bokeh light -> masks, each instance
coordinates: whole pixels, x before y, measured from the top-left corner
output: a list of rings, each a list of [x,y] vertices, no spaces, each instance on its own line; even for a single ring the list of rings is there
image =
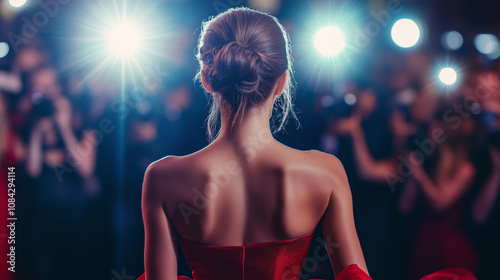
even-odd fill
[[[108,45],[113,54],[123,56],[128,56],[133,55],[135,51],[137,51],[141,44],[141,36],[140,32],[138,28],[132,24],[124,21],[117,24],[109,31],[108,36]]]
[[[500,45],[497,37],[491,34],[479,34],[475,37],[474,42],[475,46],[479,52],[484,53],[482,54],[490,55],[494,54],[499,51]]]
[[[441,82],[447,85],[453,85],[457,80],[457,75],[456,71],[452,68],[451,67],[442,68],[439,74],[439,78]]]
[[[496,50],[495,51],[491,53],[486,55],[488,58],[494,60],[499,58],[500,56],[500,48],[496,48]]]
[[[327,26],[322,28],[315,34],[314,38],[314,42],[317,50],[324,56],[334,56],[338,54],[342,51],[345,46],[345,37],[341,30],[334,26]]]
[[[2,58],[6,56],[9,52],[9,45],[5,42],[0,42],[0,58]]]
[[[248,0],[248,3],[249,7],[272,14],[278,11],[281,5],[281,1],[277,0]]]
[[[24,5],[27,1],[28,0],[9,0],[9,4],[13,7],[20,7]]]
[[[393,26],[391,32],[391,36],[394,42],[399,46],[403,48],[408,48],[414,46],[418,41],[420,37],[420,30],[417,24],[413,20],[409,19],[399,19]]]
[[[455,31],[448,31],[443,34],[441,40],[443,47],[447,50],[458,50],[463,44],[463,37],[459,32]]]
[[[346,104],[350,105],[354,105],[357,101],[357,99],[355,95],[351,93],[347,93],[344,97],[344,100]]]

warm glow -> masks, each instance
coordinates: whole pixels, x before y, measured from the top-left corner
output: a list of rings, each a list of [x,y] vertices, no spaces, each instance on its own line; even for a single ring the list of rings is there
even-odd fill
[[[345,39],[344,35],[341,30],[336,27],[332,26],[328,26],[320,29],[316,34],[314,38],[314,42],[317,49],[322,55],[327,56],[334,56],[341,52],[345,45]]]

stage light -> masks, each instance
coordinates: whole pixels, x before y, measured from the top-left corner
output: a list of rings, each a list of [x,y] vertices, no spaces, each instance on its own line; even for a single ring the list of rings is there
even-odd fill
[[[0,42],[0,58],[2,58],[6,56],[9,52],[9,46],[8,44],[4,42]]]
[[[13,7],[20,7],[24,5],[27,1],[28,0],[9,0],[9,4]]]
[[[179,46],[178,42],[171,37],[178,34],[172,31],[178,29],[171,21],[167,23],[168,17],[161,13],[159,2],[125,1],[100,1],[99,5],[92,4],[91,1],[84,1],[81,12],[75,14],[71,22],[73,32],[64,39],[71,54],[70,59],[64,65],[64,69],[80,69],[85,75],[84,79],[123,80],[127,85],[141,84],[144,77],[150,77],[147,75],[156,75],[155,69],[159,68],[162,63],[163,58],[170,58],[170,48]]]
[[[442,68],[439,74],[439,78],[441,82],[447,85],[452,85],[456,82],[457,78],[457,74],[455,70],[454,69],[450,67],[445,67],[447,68]]]
[[[500,44],[497,37],[491,34],[479,34],[475,37],[474,44],[478,51],[486,55],[490,58],[493,59],[498,58],[498,54],[500,51]]]
[[[113,54],[121,56],[129,56],[133,55],[135,51],[140,48],[141,42],[141,36],[140,32],[137,27],[130,23],[124,21],[118,23],[109,31],[108,36],[108,46]]]
[[[341,30],[334,26],[327,26],[322,28],[315,34],[314,38],[314,42],[317,50],[324,56],[334,56],[340,53],[343,49],[345,45],[345,37]]]
[[[413,20],[407,19],[399,19],[393,26],[391,32],[391,36],[394,42],[399,46],[403,48],[408,48],[414,46],[418,41],[420,37],[420,30],[417,24]]]
[[[462,46],[463,42],[463,37],[459,32],[455,31],[448,31],[450,32],[445,32],[442,36],[441,41],[444,48],[448,50],[456,50],[460,48]]]

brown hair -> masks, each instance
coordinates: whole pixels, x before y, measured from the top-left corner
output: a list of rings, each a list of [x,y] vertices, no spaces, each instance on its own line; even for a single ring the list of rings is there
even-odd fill
[[[208,99],[212,100],[210,114],[207,120],[207,126],[209,141],[213,140],[213,135],[220,112],[220,105],[225,108],[231,121],[229,129],[232,130],[238,123],[250,107],[261,104],[271,95],[278,78],[288,71],[289,75],[284,91],[276,102],[281,111],[277,116],[281,119],[277,128],[273,132],[281,130],[286,123],[287,117],[290,112],[296,118],[291,100],[291,87],[292,75],[289,40],[288,35],[276,18],[268,14],[247,8],[232,8],[203,23],[197,51],[197,58],[200,64],[200,70],[196,78],[201,80],[201,70],[213,93],[213,100],[208,93]]]

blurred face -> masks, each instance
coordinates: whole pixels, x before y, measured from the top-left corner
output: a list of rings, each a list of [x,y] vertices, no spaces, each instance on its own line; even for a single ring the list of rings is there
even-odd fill
[[[34,73],[31,78],[31,84],[32,88],[39,88],[44,91],[44,96],[51,99],[56,97],[60,95],[60,90],[59,86],[57,82],[57,74],[53,68],[47,67]]]
[[[16,59],[17,64],[18,64],[23,72],[30,72],[34,70],[42,64],[46,59],[47,54],[44,53],[34,48],[27,48],[23,49],[17,54]]]
[[[410,112],[413,120],[414,120],[418,123],[429,122],[433,117],[435,113],[436,109],[436,100],[429,94],[419,94],[415,99]]]
[[[363,91],[359,94],[357,103],[358,109],[363,116],[367,116],[371,114],[377,107],[378,103],[375,95],[373,91],[369,89]]]

